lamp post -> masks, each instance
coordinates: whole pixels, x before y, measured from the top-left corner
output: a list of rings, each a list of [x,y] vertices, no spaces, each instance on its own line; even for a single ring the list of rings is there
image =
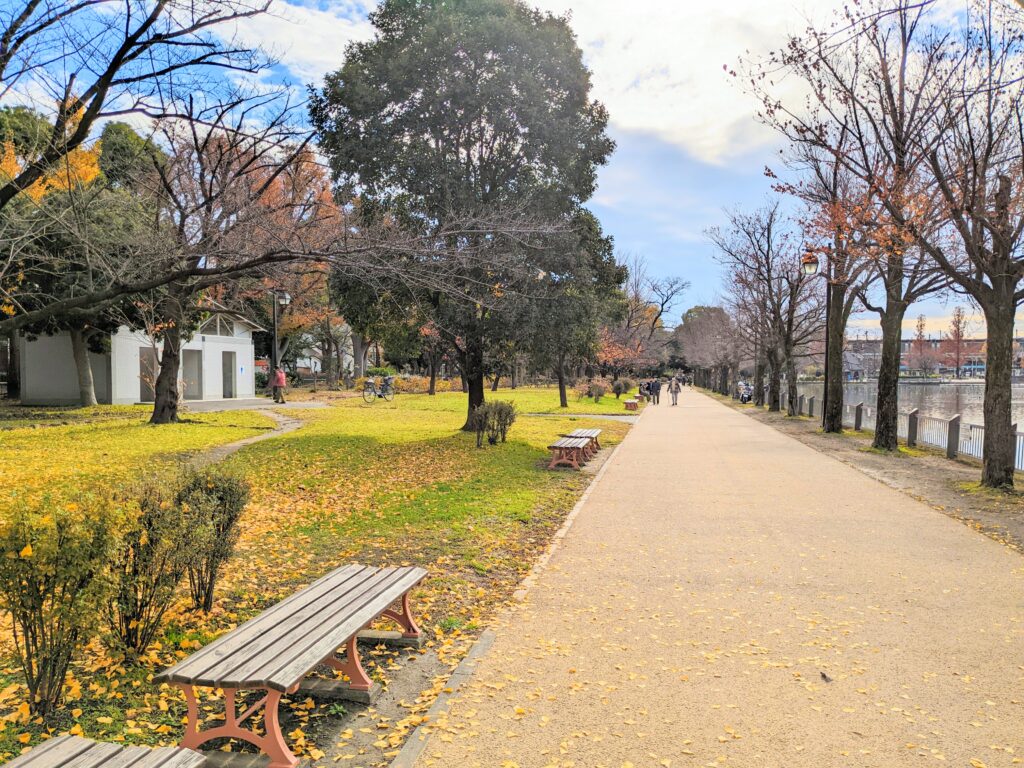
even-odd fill
[[[290,294],[285,291],[279,291],[275,289],[268,292],[273,296],[273,335],[271,355],[271,376],[276,371],[279,366],[278,351],[279,347],[278,342],[278,306],[285,307],[289,305],[291,300]]]
[[[827,281],[826,292],[825,317],[824,382],[822,404],[822,426],[824,427],[828,407],[829,385],[829,348],[831,304],[831,276],[827,273],[823,275]],[[816,254],[808,249],[801,261],[801,266],[804,274],[809,277],[813,277],[819,273],[820,261]]]

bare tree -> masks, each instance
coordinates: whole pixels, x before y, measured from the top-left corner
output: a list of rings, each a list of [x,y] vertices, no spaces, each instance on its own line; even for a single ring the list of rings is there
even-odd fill
[[[727,230],[712,229],[707,233],[718,249],[720,262],[726,267],[727,292],[731,295],[739,333],[744,335],[743,320],[753,322],[754,326],[755,350],[764,354],[768,369],[768,404],[770,412],[780,410],[781,381],[784,374],[787,382],[789,414],[795,415],[797,360],[804,355],[810,342],[819,336],[824,326],[822,294],[800,267],[803,253],[799,239],[782,215],[777,202],[751,214],[729,213],[730,225]]]
[[[81,0],[69,3],[52,0],[16,0],[0,9],[0,93],[6,99],[32,103],[43,97],[45,109],[52,110],[53,128],[40,152],[0,186],[0,209],[43,177],[53,165],[89,139],[98,120],[135,113],[156,117],[178,114],[182,96],[194,92],[211,92],[218,87],[213,72],[228,70],[256,73],[269,63],[264,55],[233,40],[230,33],[237,22],[264,13],[269,8],[270,0],[205,0],[200,4],[187,0]]]
[[[961,378],[964,351],[968,321],[966,313],[963,307],[958,305],[952,311],[944,345],[952,359],[954,370],[954,376],[957,380]]]

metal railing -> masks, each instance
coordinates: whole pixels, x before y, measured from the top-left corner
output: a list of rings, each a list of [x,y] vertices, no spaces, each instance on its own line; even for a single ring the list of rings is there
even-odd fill
[[[984,430],[983,426],[968,424],[964,424],[961,429],[960,438],[958,446],[958,452],[979,459],[983,459]],[[1018,434],[1018,446],[1021,438]]]
[[[946,450],[948,446],[949,428],[949,420],[926,416],[920,416],[918,419],[918,441],[925,444]]]

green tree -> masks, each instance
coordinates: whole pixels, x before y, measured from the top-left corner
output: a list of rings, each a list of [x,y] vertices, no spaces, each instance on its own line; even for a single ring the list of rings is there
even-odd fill
[[[428,231],[441,231],[449,221],[512,211],[548,220],[563,220],[594,191],[597,166],[605,162],[614,145],[605,132],[608,116],[603,106],[590,98],[590,77],[566,18],[534,11],[518,0],[385,0],[370,17],[377,31],[373,40],[349,46],[342,68],[327,77],[324,88],[311,95],[311,117],[341,189],[359,187],[363,201],[399,221],[411,222]],[[484,401],[485,350],[508,324],[501,321],[501,308],[511,306],[512,285],[544,257],[498,242],[485,231],[465,236],[466,253],[486,249],[487,259],[461,257],[458,247],[445,248],[443,272],[466,288],[461,298],[438,294],[433,304],[438,329],[453,348],[469,388],[468,413]]]

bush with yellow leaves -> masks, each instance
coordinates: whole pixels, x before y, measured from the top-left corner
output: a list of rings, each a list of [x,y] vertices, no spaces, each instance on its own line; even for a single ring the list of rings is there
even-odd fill
[[[0,607],[11,616],[15,650],[29,693],[29,708],[34,715],[46,715],[61,702],[66,674],[74,654],[91,635],[103,602],[110,593],[109,567],[117,547],[123,514],[114,502],[95,496],[82,496],[77,503],[57,502],[46,496],[31,506],[21,506],[0,526]]]

